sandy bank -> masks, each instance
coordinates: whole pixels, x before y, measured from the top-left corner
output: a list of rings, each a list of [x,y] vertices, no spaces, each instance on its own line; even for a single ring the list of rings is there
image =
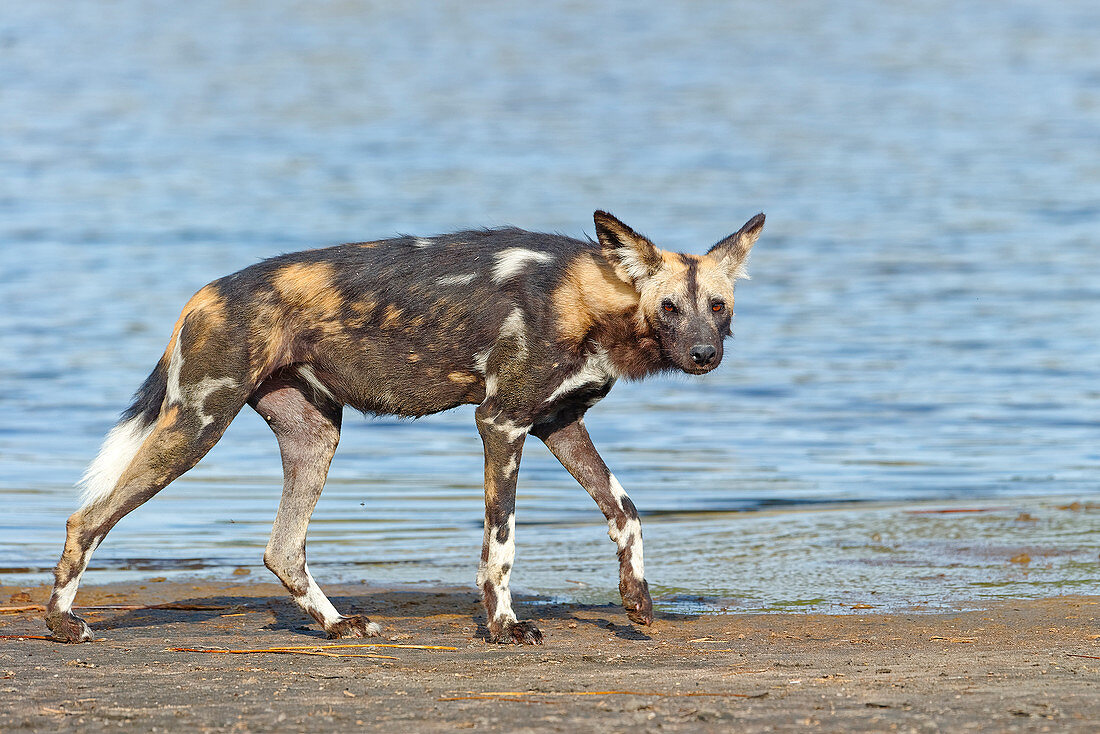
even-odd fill
[[[174,651],[169,648],[246,649],[330,644],[274,584],[200,582],[87,587],[77,600],[81,606],[165,606],[84,611],[100,639],[77,647],[39,639],[0,639],[0,731],[303,730],[452,731],[456,729],[538,731],[796,731],[810,727],[828,731],[1094,731],[1100,714],[1100,596],[1001,602],[981,611],[941,614],[875,615],[743,614],[719,616],[661,616],[650,630],[633,627],[618,608],[520,603],[519,615],[537,619],[547,638],[540,648],[518,648],[485,644],[476,596],[461,589],[434,593],[337,587],[330,590],[339,607],[364,612],[383,625],[384,638],[364,641],[453,648],[367,647],[225,654]],[[47,589],[0,587],[0,635],[46,635],[35,605],[45,601]]]

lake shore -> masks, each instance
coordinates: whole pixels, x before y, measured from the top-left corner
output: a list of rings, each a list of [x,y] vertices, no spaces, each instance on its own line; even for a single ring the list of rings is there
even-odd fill
[[[652,628],[637,628],[616,607],[550,604],[519,598],[519,616],[537,620],[547,639],[540,648],[487,645],[476,596],[465,589],[399,590],[347,585],[328,589],[339,608],[368,614],[383,626],[383,638],[329,642],[274,583],[198,581],[89,586],[77,598],[98,637],[94,644],[68,645],[33,637],[47,634],[37,607],[48,596],[48,588],[0,586],[0,690],[6,703],[0,710],[0,731],[193,730],[197,731],[402,730],[616,731],[660,729],[674,731],[789,731],[807,729],[858,731],[1088,731],[1100,720],[1100,596],[1080,596],[996,602],[976,611],[923,614],[794,614],[659,615]],[[266,650],[277,646],[307,649],[229,654],[176,650]],[[382,643],[391,647],[324,647],[341,643]]]

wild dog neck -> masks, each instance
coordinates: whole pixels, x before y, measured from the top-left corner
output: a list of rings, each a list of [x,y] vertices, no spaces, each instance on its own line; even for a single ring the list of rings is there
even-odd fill
[[[597,252],[579,256],[569,267],[553,295],[559,337],[580,359],[586,354],[601,350],[607,353],[617,371],[629,379],[639,379],[659,371],[673,369],[672,365],[662,353],[656,331],[641,310],[641,295],[631,284],[623,280]]]

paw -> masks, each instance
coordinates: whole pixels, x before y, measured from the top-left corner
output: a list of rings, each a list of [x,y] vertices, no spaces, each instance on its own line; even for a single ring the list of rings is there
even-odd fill
[[[629,620],[639,625],[651,625],[653,620],[653,609],[647,583],[643,578],[640,582],[632,578],[619,584],[625,612]]]
[[[46,625],[53,634],[54,639],[68,643],[91,642],[94,638],[93,633],[84,620],[69,612],[48,614],[45,619]]]
[[[381,632],[380,626],[367,618],[359,615],[342,617],[335,623],[325,628],[328,638],[333,639],[362,638],[379,636]]]
[[[509,620],[501,620],[490,623],[489,641],[495,643],[537,645],[542,644],[543,636],[541,632],[533,622]]]

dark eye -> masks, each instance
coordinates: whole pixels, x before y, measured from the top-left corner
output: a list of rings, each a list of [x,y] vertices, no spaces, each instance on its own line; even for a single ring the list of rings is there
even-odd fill
[[[676,312],[676,307],[673,302],[669,299],[665,299],[662,303],[662,309],[667,312],[672,313]]]
[[[716,301],[711,304],[711,310],[716,313],[721,312],[725,307],[725,303],[721,301]]]

